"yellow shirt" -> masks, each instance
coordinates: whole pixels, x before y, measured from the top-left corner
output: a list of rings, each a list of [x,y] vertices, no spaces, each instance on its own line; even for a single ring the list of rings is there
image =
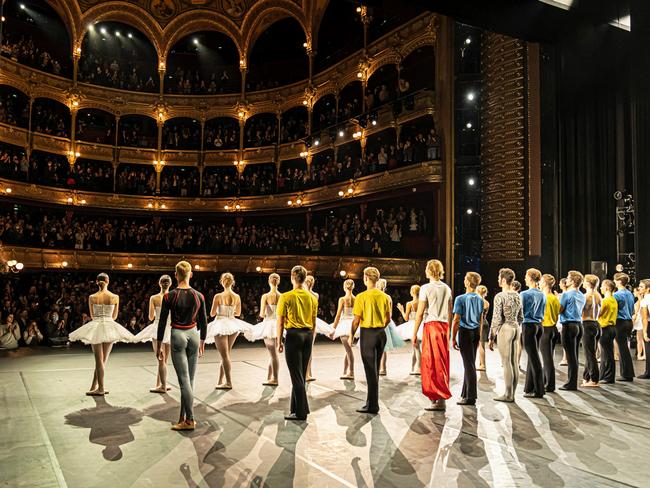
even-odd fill
[[[542,326],[547,327],[555,326],[558,320],[559,315],[560,311],[560,303],[557,297],[552,293],[546,295],[546,304]]]
[[[377,289],[371,289],[358,294],[355,301],[353,309],[353,314],[360,317],[360,327],[365,328],[380,328],[386,326],[385,319],[389,309],[389,297],[383,292]]]
[[[598,321],[601,327],[602,328],[616,324],[616,321],[618,313],[618,304],[616,300],[613,296],[608,296],[602,300],[600,316],[599,315]]]
[[[301,289],[296,289],[282,294],[278,302],[277,311],[277,315],[286,318],[284,325],[285,329],[296,328],[305,328],[312,329],[314,326],[314,317],[316,316],[318,307],[318,300],[308,291]]]

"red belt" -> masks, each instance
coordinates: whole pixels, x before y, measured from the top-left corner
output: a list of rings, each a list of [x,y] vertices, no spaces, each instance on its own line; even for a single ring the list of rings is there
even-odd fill
[[[196,327],[197,325],[195,321],[194,323],[185,325],[183,324],[171,324],[171,327],[177,329],[191,329]]]

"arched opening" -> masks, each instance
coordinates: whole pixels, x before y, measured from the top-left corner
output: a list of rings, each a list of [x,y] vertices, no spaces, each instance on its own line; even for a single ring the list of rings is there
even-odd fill
[[[239,142],[240,128],[238,120],[228,117],[220,117],[206,121],[204,129],[204,150],[211,150],[234,149],[239,148]]]
[[[436,132],[432,116],[423,116],[410,122],[402,127],[400,134],[400,141],[398,147],[398,165],[406,165],[440,158],[440,153],[441,142],[439,137]]]
[[[1,142],[0,143],[0,177],[21,181],[28,181],[29,161],[26,155],[25,148]]]
[[[203,178],[203,197],[228,197],[237,195],[239,186],[237,169],[233,166],[213,166],[205,168]]]
[[[2,45],[0,50],[2,55],[39,70],[70,78],[72,74],[72,66],[71,57],[72,49],[69,33],[64,23],[53,8],[44,1],[11,1],[5,2],[3,14],[5,20],[2,24]]]
[[[121,117],[119,123],[119,145],[122,146],[154,149],[157,148],[157,123],[153,118],[142,115],[130,114]]]
[[[274,193],[276,189],[276,165],[273,163],[264,163],[260,164],[251,164],[246,166],[240,178],[240,195],[244,196],[257,195],[264,195]]]
[[[312,116],[312,134],[328,127],[335,125],[337,121],[336,104],[336,98],[332,93],[321,98],[314,104]]]
[[[305,138],[307,134],[308,113],[306,107],[295,107],[283,113],[281,119],[281,130],[280,139],[282,143],[293,142]]]
[[[79,81],[92,84],[133,91],[158,92],[159,83],[157,54],[154,47],[146,36],[136,29],[123,23],[110,21],[94,24],[90,27],[83,40],[78,77]]]
[[[306,40],[304,30],[297,20],[292,17],[288,17],[277,21],[268,27],[257,39],[251,49],[248,62],[247,91],[255,91],[264,90],[307,79],[309,74],[309,65],[308,58],[304,44]]]
[[[156,188],[156,177],[154,168],[148,165],[132,164],[127,164],[118,165],[116,177],[116,187],[118,193],[133,195],[154,195]]]
[[[31,154],[29,171],[30,175],[30,181],[35,182],[42,185],[58,187],[67,187],[70,175],[70,166],[66,157],[60,155],[48,153],[41,151],[33,151]]]
[[[291,159],[293,160],[282,161],[277,182],[278,193],[282,193],[301,190],[305,189],[309,186],[311,179],[307,169],[307,165],[305,159]]]
[[[60,137],[70,138],[71,116],[69,108],[57,101],[51,99],[39,98],[33,102],[32,117],[32,131]]]
[[[185,118],[175,118],[166,121],[163,128],[163,149],[178,150],[182,149],[189,150],[200,150],[200,138],[201,130],[199,121],[195,119]]]
[[[202,31],[185,36],[174,45],[167,56],[167,66],[164,87],[166,93],[187,94],[207,94],[238,93],[241,88],[241,74],[239,68],[239,53],[233,40],[228,36],[220,32],[212,31]]]
[[[396,65],[384,65],[377,69],[368,80],[366,91],[366,110],[372,110],[391,102],[397,97],[398,89],[398,75]]]
[[[29,101],[28,96],[16,89],[7,85],[0,85],[0,123],[3,123],[23,128],[28,128],[29,120]]]
[[[336,160],[337,162],[337,181],[344,181],[349,179],[356,178],[362,175],[361,164],[361,148],[360,141],[356,140],[353,140],[338,147]]]
[[[399,85],[400,87],[400,95],[404,95],[424,89],[435,89],[435,51],[433,46],[423,46],[418,48],[405,57],[402,63]]]
[[[185,197],[194,197],[199,196],[200,181],[197,167],[166,166],[162,171],[160,183],[160,194],[164,196]]]
[[[269,113],[257,114],[249,118],[246,122],[244,136],[245,147],[259,147],[273,145],[277,143],[277,115]]]
[[[397,167],[397,159],[398,161],[397,148],[396,133],[393,128],[389,128],[377,133],[370,135],[367,139],[366,147],[365,151],[366,157],[359,169],[359,176],[378,172],[382,172]]]
[[[318,32],[318,41],[314,63],[315,72],[320,72],[334,65],[346,57],[363,48],[363,26],[361,22],[354,2],[330,1],[320,24]]]
[[[96,161],[80,158],[75,163],[68,174],[67,186],[74,189],[112,193],[113,191],[113,167],[110,162],[102,161]]]
[[[311,187],[326,185],[338,180],[339,177],[338,166],[335,160],[335,154],[333,150],[329,149],[324,151],[319,152],[313,156],[311,172],[312,172],[310,186]]]
[[[347,84],[340,92],[339,105],[339,114],[338,121],[344,121],[356,117],[362,113],[362,100],[363,94],[361,81],[356,80]]]
[[[75,138],[78,140],[93,143],[115,145],[115,116],[105,111],[97,109],[84,109],[77,112],[76,121],[76,129]]]

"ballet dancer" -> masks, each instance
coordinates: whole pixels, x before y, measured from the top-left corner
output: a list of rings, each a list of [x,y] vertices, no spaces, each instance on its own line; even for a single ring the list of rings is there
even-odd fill
[[[418,307],[418,300],[420,289],[420,285],[413,285],[410,289],[410,293],[412,300],[407,303],[405,308],[402,304],[398,303],[397,307],[401,314],[405,322],[397,327],[398,332],[404,341],[410,341],[413,335],[415,324],[415,319]],[[418,331],[419,348],[412,345],[412,361],[410,375],[420,376],[421,372],[420,361],[421,363],[421,345],[423,329],[421,326]]]
[[[235,283],[234,276],[227,272],[221,275],[220,283],[224,290],[214,296],[211,309],[210,316],[216,318],[208,324],[206,344],[215,343],[222,361],[220,368],[218,384],[214,389],[223,390],[232,390],[231,365],[231,352],[237,336],[241,333],[251,329],[251,325],[237,318],[241,315],[241,297],[231,289]]]
[[[568,286],[566,278],[560,278],[559,284],[560,292],[557,297],[559,302],[560,298],[564,292],[568,291]],[[563,347],[563,355],[561,360],[559,364],[561,366],[565,366],[568,364],[566,351]],[[558,332],[561,334],[563,323],[562,325],[562,321],[558,322],[559,326]],[[560,338],[560,344],[561,342],[561,336]]]
[[[553,292],[553,288],[555,284],[555,278],[549,274],[544,274],[542,277],[541,288],[546,297],[546,304],[542,326],[542,337],[540,343],[540,351],[543,367],[545,392],[550,393],[555,391],[555,379],[554,350],[559,334],[556,325],[558,321],[560,308],[560,303],[557,297]]]
[[[290,414],[284,419],[294,421],[304,421],[310,413],[306,391],[306,377],[307,367],[311,354],[314,337],[316,333],[315,324],[318,307],[318,301],[314,295],[302,287],[307,276],[307,270],[301,266],[293,266],[291,273],[292,290],[281,295],[277,309],[277,320],[276,343],[278,353],[284,352],[292,383]],[[286,340],[282,335],[286,330]]]
[[[276,345],[277,321],[277,305],[281,294],[278,290],[280,279],[280,275],[273,273],[268,277],[269,291],[261,296],[260,315],[263,321],[244,332],[244,336],[250,341],[263,340],[270,357],[267,376],[267,381],[262,384],[265,386],[278,386],[278,380],[279,360]]]
[[[578,362],[578,356],[580,340],[582,335],[582,327],[581,325],[582,313],[585,303],[585,297],[579,289],[583,281],[583,275],[577,271],[569,271],[567,278],[568,291],[563,292],[560,301],[560,319],[563,325],[561,334],[562,336],[562,344],[566,352],[568,365],[568,381],[564,385],[560,386],[560,390],[577,390]]]
[[[346,380],[354,380],[354,355],[352,349],[352,344],[350,341],[350,334],[353,317],[353,309],[355,298],[353,292],[355,285],[354,281],[350,279],[346,279],[343,285],[344,296],[339,298],[336,315],[332,326],[334,330],[331,337],[334,339],[339,338],[345,349],[344,368],[343,374],[339,379]]]
[[[159,280],[159,285],[160,289],[159,293],[150,297],[149,304],[149,320],[154,321],[134,337],[136,342],[146,342],[151,341],[155,352],[157,349],[157,333],[162,301],[163,297],[169,290],[173,281],[169,275],[162,275]],[[163,346],[161,350],[163,358],[158,360],[158,370],[155,388],[148,390],[152,393],[165,393],[171,389],[167,385],[167,364],[170,353],[171,325],[171,316],[167,322],[163,339]]]
[[[403,347],[405,344],[404,340],[400,337],[395,324],[391,317],[388,325],[385,329],[387,340],[380,364],[379,375],[382,376],[387,376],[387,370],[386,365],[387,359],[387,351],[388,351]],[[386,292],[387,284],[387,279],[380,278],[376,284],[377,289],[385,293],[389,301],[389,308],[392,317],[393,304],[392,299]]]
[[[367,290],[356,296],[353,310],[354,316],[350,337],[352,341],[358,327],[361,327],[360,340],[361,355],[367,382],[367,396],[366,403],[363,407],[355,410],[360,413],[377,414],[379,410],[379,367],[386,344],[387,336],[384,329],[390,321],[391,310],[388,296],[375,287],[380,277],[379,269],[367,266],[364,270],[363,279]]]
[[[650,333],[648,326],[650,311],[650,279],[643,279],[639,285],[639,292],[641,299],[639,310],[641,316],[642,326],[642,336],[645,360],[645,370],[643,374],[636,377],[640,379],[650,379]]]
[[[453,347],[461,352],[465,373],[461,397],[457,404],[471,406],[476,405],[477,392],[476,355],[479,339],[479,333],[484,307],[484,300],[475,292],[481,281],[481,276],[474,272],[468,272],[465,277],[464,282],[466,293],[455,298],[453,312],[454,316],[452,334]]]
[[[317,317],[315,323],[315,332],[318,334],[322,334],[332,338],[334,330],[331,326],[321,319]],[[303,287],[315,297],[318,302],[319,299],[319,294],[313,290],[315,282],[314,276],[308,274],[305,279]],[[315,381],[315,376],[313,378],[311,364],[312,366],[312,355],[311,352],[307,368],[306,379],[307,382]],[[316,334],[312,339],[315,341]],[[314,345],[312,342],[312,352]]]
[[[162,348],[168,317],[171,317],[171,331],[170,335],[172,363],[176,372],[181,392],[181,401],[179,421],[170,428],[177,431],[188,430],[194,430],[196,426],[193,410],[193,384],[198,358],[203,357],[207,330],[207,320],[204,296],[190,286],[192,271],[191,265],[186,261],[181,261],[176,264],[175,271],[177,286],[174,290],[167,292],[162,299],[160,315],[158,322],[156,357],[160,360],[163,356]]]
[[[632,321],[632,316],[634,312],[634,295],[626,288],[629,282],[629,276],[624,273],[615,273],[614,280],[617,290],[613,295],[618,304],[618,312],[616,324],[616,342],[618,346],[619,354],[619,365],[620,377],[616,379],[619,381],[631,382],[634,378],[634,367],[628,341],[633,328]]]
[[[645,360],[644,347],[643,345],[644,341],[643,325],[641,305],[644,298],[644,294],[641,284],[634,289],[634,296],[637,298],[634,306],[633,325],[633,329],[636,334],[636,358],[639,362]]]
[[[585,292],[585,305],[582,312],[582,323],[583,331],[582,342],[585,359],[585,365],[583,375],[582,387],[599,387],[599,367],[596,355],[597,346],[601,333],[600,326],[598,322],[598,318],[602,300],[601,296],[598,292],[599,278],[592,274],[586,274],[584,278],[583,285]]]
[[[538,269],[532,268],[527,270],[525,280],[528,289],[520,293],[524,317],[522,324],[523,343],[528,359],[524,391],[524,397],[531,398],[541,398],[545,395],[544,378],[539,349],[540,342],[542,335],[542,325],[546,304],[546,295],[538,288],[542,275]]]
[[[618,304],[613,295],[616,289],[616,287],[613,281],[607,279],[602,282],[600,290],[603,297],[599,314],[598,321],[601,328],[601,334],[599,342],[601,351],[601,360],[599,374],[600,384],[611,384],[615,382],[615,376],[616,370],[614,348],[614,342],[616,334],[616,320],[618,313]]]
[[[109,392],[105,390],[105,373],[108,358],[115,342],[134,342],[134,336],[125,328],[116,322],[119,310],[119,296],[108,290],[109,278],[106,273],[100,273],[95,280],[99,291],[89,296],[88,301],[91,320],[68,335],[71,342],[78,341],[91,345],[95,361],[95,369],[90,390],[85,393],[90,396],[103,396]]]
[[[497,342],[497,347],[501,357],[504,374],[505,391],[503,395],[495,397],[494,401],[509,402],[514,402],[519,373],[518,366],[516,362],[517,351],[520,347],[520,326],[524,318],[520,295],[510,287],[515,278],[514,270],[507,268],[503,268],[499,271],[498,283],[502,291],[497,294],[494,299],[494,308],[490,331],[489,349],[493,352],[495,338]]]
[[[452,314],[452,293],[448,285],[441,281],[444,276],[443,264],[438,259],[428,260],[425,272],[429,282],[420,288],[418,300],[418,305],[413,333],[411,340],[415,349],[419,347],[419,334],[424,318],[426,317],[422,333],[421,356],[421,375],[422,391],[431,401],[431,405],[424,409],[432,411],[444,411],[446,407],[446,400],[452,396],[449,387],[450,374],[449,367],[449,325]]]
[[[478,352],[479,360],[479,366],[477,367],[477,371],[482,372],[486,371],[486,345],[489,341],[490,331],[490,327],[487,321],[487,316],[490,305],[486,298],[488,294],[488,289],[483,285],[477,286],[477,293],[484,301],[484,309],[481,322]]]

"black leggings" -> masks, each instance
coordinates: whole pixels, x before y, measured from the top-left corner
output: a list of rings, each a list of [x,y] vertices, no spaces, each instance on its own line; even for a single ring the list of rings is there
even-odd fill
[[[528,360],[524,390],[525,393],[532,393],[536,396],[543,396],[545,392],[544,383],[544,374],[540,357],[539,348],[542,335],[542,327],[540,323],[524,323],[522,327],[522,333],[524,345]]]
[[[461,397],[465,399],[475,401],[477,397],[477,390],[476,355],[480,337],[480,333],[479,328],[472,329],[460,327],[458,331],[458,343],[464,366],[464,379]]]
[[[615,325],[610,325],[601,328],[601,334],[599,342],[601,347],[600,382],[615,383],[615,373],[616,371],[614,351],[614,341],[616,334]]]
[[[562,343],[567,355],[568,371],[568,380],[564,387],[571,390],[576,390],[577,386],[578,370],[579,366],[578,359],[579,346],[582,335],[582,331],[581,322],[567,322],[563,324],[562,333]]]
[[[596,350],[599,339],[601,335],[601,329],[598,321],[586,320],[583,323],[583,334],[582,341],[585,358],[585,366],[583,375],[583,379],[586,381],[599,382],[599,367],[596,356]]]
[[[387,339],[386,333],[383,327],[379,328],[361,328],[360,337],[360,350],[366,377],[368,393],[365,408],[371,412],[378,412],[379,408],[379,370],[381,358],[383,354]]]
[[[559,334],[556,326],[549,326],[547,327],[542,327],[542,336],[540,342],[540,351],[543,364],[544,382],[546,392],[553,392],[555,389],[555,378],[554,353],[555,345]]]
[[[619,361],[620,375],[623,379],[631,380],[635,377],[633,362],[629,346],[629,338],[633,328],[632,320],[617,319],[616,324],[616,340],[619,350]]]
[[[310,412],[307,398],[306,389],[305,377],[312,350],[312,329],[302,328],[288,328],[285,341],[285,357],[292,383],[291,402],[291,413],[296,415],[299,419],[305,419]]]

